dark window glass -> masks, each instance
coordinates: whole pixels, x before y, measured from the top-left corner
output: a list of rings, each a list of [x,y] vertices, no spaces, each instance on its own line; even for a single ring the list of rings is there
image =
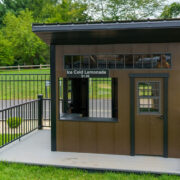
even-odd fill
[[[73,58],[73,68],[75,69],[79,69],[81,64],[81,56],[72,56]]]
[[[89,58],[90,60],[89,56],[81,56],[81,68],[84,69],[82,68],[86,69],[90,67],[89,64],[90,66]]]
[[[170,54],[165,54],[165,55],[163,55],[165,57],[165,62],[164,63],[162,62],[163,65],[164,66],[164,68],[171,68],[171,55]],[[163,60],[162,61],[163,61]]]
[[[90,58],[90,68],[94,69],[97,68],[97,56],[95,55],[91,55]]]
[[[152,68],[152,55],[142,55],[143,68],[148,68],[146,69],[151,68]]]
[[[165,54],[166,58],[166,62],[168,63],[168,67],[169,69],[172,65],[171,64],[171,54]]]
[[[125,68],[130,69],[128,68],[133,68],[133,55],[125,55]]]
[[[142,68],[142,56],[140,55],[134,55],[134,68]]]
[[[72,56],[68,55],[64,56],[64,68],[67,69],[73,69],[71,68],[78,69],[97,69],[95,68],[102,69],[133,69],[131,68],[140,69],[148,69],[152,68],[154,69],[159,68],[166,69],[171,68],[172,64],[171,59],[171,54],[166,53],[168,54],[139,54],[131,55],[133,54],[127,55],[99,55],[85,55],[81,56],[77,55]]]
[[[72,56],[66,56],[64,57],[65,65],[65,69],[71,69],[72,67]]]
[[[117,68],[119,69],[124,68],[124,55],[117,55],[116,62],[116,68]]]
[[[115,67],[116,61],[117,56],[115,55],[107,55],[107,68],[112,69],[114,69],[116,66]]]
[[[152,60],[152,64],[153,68],[161,68],[161,55],[159,54],[155,54],[154,56],[153,54]]]
[[[107,60],[106,62],[107,56],[105,55],[97,55],[97,61],[99,70],[100,69],[106,69],[107,67]]]

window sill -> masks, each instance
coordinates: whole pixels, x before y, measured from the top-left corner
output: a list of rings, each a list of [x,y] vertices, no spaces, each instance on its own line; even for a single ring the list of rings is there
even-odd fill
[[[81,117],[79,114],[79,117],[76,113],[76,115],[68,114],[63,114],[62,116],[61,114],[59,120],[62,121],[70,121],[85,122],[118,122],[118,119],[116,118],[109,118],[93,117]]]

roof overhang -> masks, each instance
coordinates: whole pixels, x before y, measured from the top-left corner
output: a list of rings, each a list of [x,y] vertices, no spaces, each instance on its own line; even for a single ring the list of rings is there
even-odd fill
[[[171,20],[161,20],[147,21],[113,22],[93,23],[71,24],[33,24],[32,31],[37,34],[40,38],[48,44],[63,45],[67,45],[80,44],[84,45],[93,44],[107,44],[130,43],[159,43],[176,42],[180,42],[180,19],[173,19]]]

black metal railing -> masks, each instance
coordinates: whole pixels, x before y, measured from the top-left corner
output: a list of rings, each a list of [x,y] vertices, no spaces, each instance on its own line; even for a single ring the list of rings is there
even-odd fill
[[[50,118],[50,89],[51,91],[50,85],[51,87],[50,78],[50,74],[0,74],[0,110],[2,110],[10,107],[28,102],[37,99],[37,94],[42,94],[44,99],[43,102],[43,122],[42,124],[47,127],[51,127]]]
[[[112,79],[110,78],[90,78],[89,81],[89,116],[92,117],[111,118],[112,116]]]
[[[41,123],[37,122],[42,120],[41,113],[42,115],[42,108],[41,103],[42,105],[42,100],[38,99],[39,100],[34,100],[10,107],[0,110],[0,147],[2,147],[16,140],[33,131],[38,128],[41,129]]]

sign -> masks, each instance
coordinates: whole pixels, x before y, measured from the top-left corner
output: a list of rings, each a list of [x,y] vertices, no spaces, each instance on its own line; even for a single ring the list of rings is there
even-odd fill
[[[109,77],[109,71],[107,70],[68,70],[66,71],[67,73],[67,77],[72,78],[84,78],[99,77]]]

